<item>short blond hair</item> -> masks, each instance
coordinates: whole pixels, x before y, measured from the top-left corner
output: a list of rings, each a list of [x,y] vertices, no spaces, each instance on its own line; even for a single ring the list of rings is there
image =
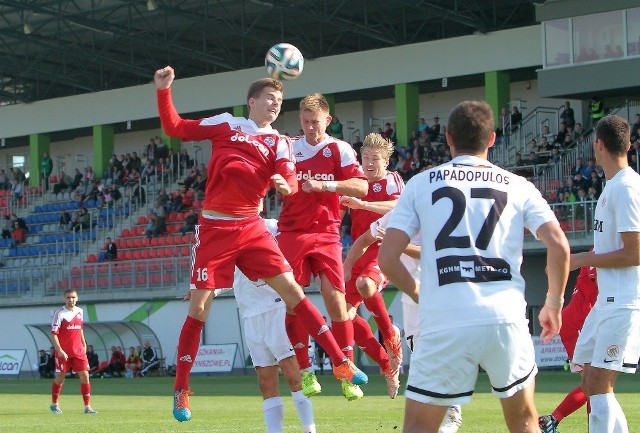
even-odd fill
[[[306,96],[301,100],[299,106],[300,112],[307,111],[317,111],[319,110],[324,112],[329,113],[330,111],[329,103],[323,95],[319,93],[315,93]]]
[[[380,151],[381,155],[385,160],[389,160],[394,151],[394,147],[391,141],[385,138],[379,133],[369,133],[365,138],[362,146],[361,151],[367,148]]]

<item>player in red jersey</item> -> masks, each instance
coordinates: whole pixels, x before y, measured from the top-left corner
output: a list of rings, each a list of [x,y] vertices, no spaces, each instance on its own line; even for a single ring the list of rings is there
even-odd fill
[[[322,295],[331,321],[331,329],[344,355],[353,360],[353,326],[347,312],[342,264],[342,247],[339,230],[341,220],[339,195],[364,196],[367,190],[366,178],[352,147],[344,141],[328,136],[325,131],[331,120],[328,102],[321,94],[311,94],[300,101],[300,120],[304,135],[293,142],[299,190],[297,194],[285,197],[278,225],[278,243],[284,255],[292,267],[297,282],[303,286],[309,286],[311,274],[319,277]],[[318,394],[320,389],[308,357],[309,333],[297,323],[302,317],[289,311],[286,317],[287,331],[303,374],[303,390],[306,396]],[[354,400],[362,397],[362,392],[358,387],[343,381],[343,392],[348,399]],[[318,342],[325,348],[323,342]]]
[[[383,298],[380,292],[388,282],[377,264],[377,258],[380,241],[376,241],[365,251],[363,256],[356,260],[349,260],[353,255],[347,256],[344,265],[347,307],[353,323],[355,342],[380,365],[387,381],[389,396],[394,399],[399,389],[398,377],[402,361],[402,352],[401,339],[398,331],[392,324]],[[363,168],[369,184],[367,196],[360,198],[342,196],[341,203],[350,209],[352,222],[351,229],[352,239],[356,240],[364,233],[369,231],[370,225],[393,208],[404,187],[404,183],[398,172],[389,172],[387,168],[393,149],[393,144],[379,134],[371,133],[365,138],[361,151]],[[361,301],[369,309],[383,337],[387,352],[374,336],[367,321],[356,313]]]
[[[49,409],[56,415],[61,415],[62,411],[58,402],[67,372],[72,371],[77,372],[80,383],[80,388],[84,403],[84,414],[96,414],[97,412],[91,408],[90,402],[91,394],[91,387],[89,379],[89,364],[86,354],[86,343],[83,330],[83,309],[76,306],[78,299],[77,291],[69,289],[64,292],[65,305],[56,310],[51,327],[51,339],[55,352],[56,375],[52,384],[52,402]]]
[[[250,86],[247,97],[250,118],[236,118],[227,113],[199,120],[182,120],[173,105],[170,88],[175,76],[173,68],[165,67],[155,72],[158,108],[162,125],[168,135],[186,140],[212,140],[212,155],[209,164],[202,214],[196,227],[192,261],[189,312],[180,334],[178,345],[173,415],[179,421],[191,420],[189,377],[198,349],[201,332],[209,313],[215,289],[232,287],[236,265],[250,280],[263,279],[278,292],[285,304],[301,318],[303,325],[325,348],[332,358],[334,375],[339,379],[357,383],[366,383],[367,378],[341,351],[318,309],[307,299],[291,273],[291,269],[259,214],[258,207],[270,186],[285,196],[296,193],[295,167],[288,138],[279,134],[270,124],[277,119],[282,104],[283,86],[279,81],[267,78],[256,81]]]
[[[560,337],[568,353],[569,361],[573,359],[574,352],[579,333],[582,328],[586,318],[596,302],[598,292],[596,268],[583,265],[580,270],[570,302],[562,311],[562,326],[560,330]],[[542,433],[558,433],[557,426],[561,420],[573,413],[589,401],[581,386],[578,386],[569,393],[550,415],[544,415],[539,418],[539,423]],[[581,371],[581,366],[572,364],[572,371],[576,372]],[[590,408],[587,404],[588,413]]]

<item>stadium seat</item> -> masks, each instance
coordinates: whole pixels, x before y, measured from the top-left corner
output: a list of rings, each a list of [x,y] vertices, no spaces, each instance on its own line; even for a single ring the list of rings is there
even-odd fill
[[[185,246],[184,246],[180,248],[180,250],[179,254],[182,256],[189,256],[190,254],[189,247]]]
[[[136,261],[138,262],[135,262],[134,266],[137,273],[146,273],[148,269],[148,266],[146,260],[145,262],[141,261]]]
[[[88,255],[86,262],[91,263],[95,263],[97,262],[97,258],[95,254],[92,253]]]
[[[150,284],[155,285],[160,285],[162,280],[161,279],[161,275],[156,273],[151,275],[151,279]]]
[[[122,285],[126,287],[131,286],[131,278],[127,275],[126,275],[122,277]]]
[[[175,281],[174,275],[170,273],[165,273],[163,277],[163,283],[166,285],[173,284]]]
[[[149,245],[153,247],[159,246],[158,245],[158,238],[155,237],[151,239]]]
[[[136,248],[141,248],[145,247],[144,242],[145,239],[143,238],[136,238],[134,242],[135,249]]]
[[[147,280],[146,275],[138,275],[136,278],[136,284],[142,286],[146,286],[147,284]]]
[[[163,236],[156,239],[158,239],[158,246],[163,246],[167,245],[168,239],[168,237],[167,236]]]
[[[142,225],[142,226],[146,225],[148,221],[147,217],[143,215],[138,218],[137,223],[138,225]]]
[[[123,250],[119,255],[121,260],[132,260],[133,258],[132,251],[127,250]]]
[[[123,228],[121,232],[121,236],[124,237],[128,237],[132,234],[130,234],[130,230],[127,228]]]

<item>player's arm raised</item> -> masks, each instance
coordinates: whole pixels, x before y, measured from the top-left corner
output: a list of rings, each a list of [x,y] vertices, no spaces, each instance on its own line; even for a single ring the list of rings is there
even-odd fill
[[[378,262],[380,267],[383,272],[396,287],[408,295],[417,303],[419,287],[415,280],[400,259],[401,254],[404,253],[409,243],[410,238],[404,231],[393,228],[388,228],[384,236],[378,255]]]
[[[558,224],[554,221],[546,223],[539,227],[536,233],[537,236],[547,248],[547,272],[548,288],[545,303],[539,314],[539,319],[543,329],[540,336],[543,341],[547,342],[551,340],[554,336],[558,334],[561,326],[561,312],[563,304],[565,287],[569,272],[569,264],[570,248],[566,236]]]

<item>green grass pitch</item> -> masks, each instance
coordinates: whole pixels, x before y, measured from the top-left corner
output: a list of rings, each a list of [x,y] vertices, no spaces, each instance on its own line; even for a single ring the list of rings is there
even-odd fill
[[[87,433],[208,432],[235,433],[264,432],[261,401],[255,375],[239,376],[192,376],[191,384],[196,394],[191,399],[193,418],[191,422],[179,423],[171,415],[173,377],[158,377],[135,379],[114,378],[108,379],[92,379],[92,405],[99,413],[95,415],[84,415],[78,379],[66,379],[60,402],[64,415],[56,416],[49,411],[51,379],[0,380],[0,432],[27,432],[42,433],[68,431]],[[394,401],[387,398],[383,377],[372,373],[369,385],[364,385],[365,399],[349,403],[341,396],[338,382],[328,375],[318,376],[323,388],[323,394],[313,398],[317,430],[324,433],[345,432],[353,433],[402,432],[404,398],[401,394]],[[506,432],[498,399],[491,395],[486,375],[481,374],[471,404],[463,407],[463,424],[459,433]],[[579,376],[561,371],[539,373],[536,390],[536,404],[541,414],[549,413],[578,382]],[[631,432],[640,432],[640,381],[638,375],[621,375],[617,386],[617,396],[627,416]],[[561,433],[583,433],[587,431],[585,408],[560,423]],[[282,385],[285,407],[285,432],[299,432],[300,428],[288,390]]]

